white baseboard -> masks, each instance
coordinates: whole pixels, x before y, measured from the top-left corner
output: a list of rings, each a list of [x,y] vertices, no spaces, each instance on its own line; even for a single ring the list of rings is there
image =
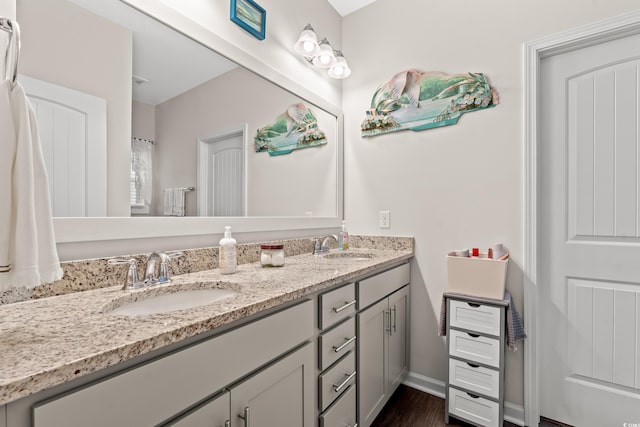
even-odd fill
[[[403,384],[413,388],[435,396],[444,399],[445,397],[445,382],[421,375],[413,372],[409,372]]]
[[[445,382],[421,375],[413,372],[409,372],[403,384],[405,385],[443,399],[445,398]],[[505,401],[504,406],[504,420],[520,426],[525,426],[524,415],[524,408],[522,405],[518,405]]]

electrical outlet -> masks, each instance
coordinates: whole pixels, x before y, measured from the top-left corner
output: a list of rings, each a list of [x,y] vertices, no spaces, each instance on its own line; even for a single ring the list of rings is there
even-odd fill
[[[380,211],[379,214],[379,228],[390,228],[390,211]]]

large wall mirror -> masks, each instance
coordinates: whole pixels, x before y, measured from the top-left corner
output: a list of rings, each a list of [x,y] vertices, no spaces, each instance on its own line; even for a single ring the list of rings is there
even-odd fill
[[[246,217],[249,230],[270,229],[269,218],[283,225],[289,217],[295,228],[313,228],[336,224],[341,214],[342,117],[338,109],[279,76],[274,84],[272,71],[265,68],[268,79],[260,75],[262,65],[255,61],[244,67],[215,52],[216,35],[195,42],[206,31],[200,26],[194,35],[188,30],[196,25],[161,3],[144,13],[121,0],[17,0],[16,15],[22,27],[23,43],[20,67],[21,80],[36,110],[49,174],[57,230],[84,229],[86,224],[100,224],[101,217],[117,217],[125,226],[119,238],[137,237],[123,234],[153,220],[139,217],[158,217],[172,235],[190,234],[183,219],[170,217],[181,213],[170,209],[182,197],[184,216],[233,217],[236,225]],[[327,144],[294,151],[288,155],[272,156],[254,150],[254,137],[259,128],[271,124],[292,105],[302,103],[312,110],[327,138]],[[163,236],[159,233],[142,232],[141,237]],[[227,44],[222,50],[229,56],[234,46]],[[68,241],[84,240],[69,236]]]

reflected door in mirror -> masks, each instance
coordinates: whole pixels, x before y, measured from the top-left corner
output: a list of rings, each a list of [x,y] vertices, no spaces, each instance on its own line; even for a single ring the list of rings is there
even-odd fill
[[[245,134],[244,129],[237,130],[199,140],[198,154],[200,159],[198,170],[199,195],[198,202],[198,215],[203,216],[245,216],[245,155],[244,149],[245,143]]]
[[[35,112],[49,183],[53,216],[76,217],[101,217],[107,215],[106,176],[106,100],[84,93],[25,76],[20,76],[20,81]]]

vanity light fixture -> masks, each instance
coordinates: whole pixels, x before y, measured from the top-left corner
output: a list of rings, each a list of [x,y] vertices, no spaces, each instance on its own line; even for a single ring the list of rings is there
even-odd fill
[[[303,30],[294,46],[295,52],[304,57],[309,63],[318,68],[324,69],[328,69],[328,74],[331,78],[338,79],[342,79],[347,77],[352,73],[342,52],[334,50],[331,46],[328,40],[324,37],[318,44],[318,38],[312,26],[308,23]]]

